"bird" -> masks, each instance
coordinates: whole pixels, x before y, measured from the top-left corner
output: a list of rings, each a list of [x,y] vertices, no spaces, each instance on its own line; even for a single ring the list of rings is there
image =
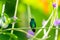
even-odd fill
[[[37,31],[36,30],[36,23],[33,17],[32,19],[31,17],[30,26],[33,32]]]

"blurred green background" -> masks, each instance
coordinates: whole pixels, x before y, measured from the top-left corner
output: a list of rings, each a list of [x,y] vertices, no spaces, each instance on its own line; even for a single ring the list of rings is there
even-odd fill
[[[22,22],[18,22],[15,24],[15,28],[26,28],[24,27],[29,28],[29,24],[28,20],[29,22],[28,18],[29,20],[28,16],[29,14],[28,13],[28,9],[27,11],[28,5],[29,5],[31,13],[31,17],[35,19],[37,26],[36,28],[42,27],[42,22],[43,20],[47,20],[52,12],[53,10],[52,2],[56,1],[55,0],[51,1],[53,0],[19,0],[18,8],[17,12],[17,16],[21,21]],[[14,16],[15,7],[16,3],[16,0],[0,0],[0,15],[2,11],[2,6],[4,2],[5,4],[5,12],[10,18]],[[15,30],[13,36],[11,33],[10,35],[10,31],[5,31],[6,34],[0,34],[0,40],[8,40],[10,37],[12,35],[12,40],[27,40],[26,34],[22,32],[16,31]],[[55,34],[55,29],[52,29],[49,34],[53,37],[51,37],[46,40],[54,40]],[[58,3],[58,16],[60,19],[60,3],[59,5],[60,0]],[[41,38],[43,35],[43,30],[37,37],[37,38]],[[58,40],[60,40],[60,31],[59,29]],[[9,24],[8,28],[11,28],[12,26],[13,25]],[[19,37],[17,39],[13,37],[15,36]],[[36,29],[36,33],[38,30],[40,29]],[[27,31],[27,29],[23,29],[26,31]],[[48,23],[47,28],[49,25]]]

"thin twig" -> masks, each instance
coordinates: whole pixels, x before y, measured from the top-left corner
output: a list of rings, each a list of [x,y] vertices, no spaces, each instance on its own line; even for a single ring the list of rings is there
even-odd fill
[[[2,18],[4,15],[5,4],[3,4],[1,16]],[[3,25],[3,22],[2,24],[3,21],[1,21],[1,25]],[[2,31],[2,26],[1,28],[1,33]],[[2,19],[1,18],[1,20],[2,20]]]
[[[2,12],[1,16],[5,16],[4,15],[5,4],[3,4],[2,11]]]
[[[52,17],[54,13],[53,12],[55,11],[52,11],[52,13],[48,19],[44,26],[41,27],[44,28]],[[39,29],[38,31],[33,38],[35,38],[42,30],[43,29]]]
[[[48,35],[53,26],[54,20],[53,18],[51,21],[51,24],[48,30],[44,36],[43,35],[42,39],[45,39]]]
[[[14,29],[10,28],[11,29],[5,29],[8,30],[13,30],[22,32],[29,35],[29,36],[34,37],[32,35],[23,30],[15,28]],[[39,39],[41,38],[34,38],[38,40]]]
[[[16,4],[14,16],[14,20],[16,20],[17,9],[18,5],[18,0],[16,2]],[[12,25],[12,29],[14,29],[15,22],[13,22]],[[13,30],[11,30],[11,34],[13,34]]]
[[[48,35],[53,26],[55,18],[56,15],[53,15],[51,21],[50,26],[48,30],[44,36],[43,35],[42,39],[45,39]],[[56,8],[55,7],[53,13],[56,14],[54,12]]]
[[[56,0],[56,14],[58,20],[58,1],[60,0]],[[56,28],[55,39],[56,40],[57,40],[58,36],[58,26],[56,26],[57,30]]]
[[[15,11],[14,16],[14,20],[16,20],[17,9],[18,5],[18,0],[16,2]],[[12,29],[14,29],[15,22],[13,22],[12,25]],[[13,30],[11,30],[11,34],[13,34]],[[8,39],[11,40],[11,39],[12,38]]]

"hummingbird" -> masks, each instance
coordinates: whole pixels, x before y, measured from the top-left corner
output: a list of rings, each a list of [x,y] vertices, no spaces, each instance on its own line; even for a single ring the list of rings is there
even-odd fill
[[[30,26],[33,32],[37,31],[36,30],[35,27],[36,29],[36,23],[33,17],[32,19],[31,17]]]

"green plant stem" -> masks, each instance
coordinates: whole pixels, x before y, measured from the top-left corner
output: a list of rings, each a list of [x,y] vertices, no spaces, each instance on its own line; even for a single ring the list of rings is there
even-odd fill
[[[57,10],[56,10],[55,16],[53,17],[53,19],[51,19],[51,26],[49,28],[46,34],[42,37],[42,39],[46,38],[46,36],[48,36],[49,33],[50,31],[53,26],[54,21],[58,15],[57,15]],[[57,40],[57,35],[58,35],[58,29],[56,29],[56,36],[55,36],[55,40]],[[58,26],[55,27],[58,28]],[[58,4],[56,3],[57,6]],[[57,9],[57,8],[56,8]],[[54,19],[54,20],[53,19]],[[52,20],[53,20],[53,21]]]
[[[41,27],[43,28],[47,25],[49,21],[52,17],[54,13],[53,12],[54,12],[53,10],[51,14],[44,26]],[[33,38],[34,38],[44,29],[39,29],[38,31]]]
[[[1,16],[2,18],[4,15],[5,4],[3,4]],[[3,29],[1,26],[1,31],[2,33],[2,29]]]
[[[13,30],[22,32],[31,36],[32,38],[33,36],[32,35],[21,29],[15,28],[14,29],[10,28],[3,31],[9,30]],[[38,40],[40,38],[35,38]]]
[[[4,30],[2,31],[10,30],[14,30],[11,28],[9,28]],[[21,29],[22,31],[23,28],[13,28],[16,29],[20,30]],[[46,28],[38,28],[41,29],[48,29],[48,27]],[[60,28],[51,28],[54,29],[60,29]],[[24,28],[26,29],[27,29],[29,28]]]
[[[56,16],[58,20],[58,4],[59,0],[56,0]],[[57,40],[58,36],[58,28],[60,27],[56,26],[57,30],[56,28],[55,39],[56,40]]]
[[[15,18],[17,13],[18,1],[18,0],[16,2],[16,4],[14,16],[14,20],[17,20]],[[14,29],[15,22],[13,22],[12,25],[12,29]],[[13,30],[11,30],[11,34],[13,34]]]
[[[14,29],[14,24],[16,23],[12,23],[12,29]],[[13,30],[11,30],[11,34],[13,34]]]
[[[5,4],[3,4],[2,10],[1,17],[5,15],[4,14]]]
[[[43,39],[45,39],[47,37],[53,26],[55,18],[54,17],[53,15],[51,21],[51,22],[47,32],[46,33],[42,38]]]
[[[14,16],[14,20],[16,20],[17,9],[18,5],[18,0],[16,2],[16,4]],[[12,25],[12,29],[14,29],[15,22],[13,22]],[[13,34],[13,30],[11,30],[11,34]],[[8,39],[11,40],[11,39],[12,38]]]

